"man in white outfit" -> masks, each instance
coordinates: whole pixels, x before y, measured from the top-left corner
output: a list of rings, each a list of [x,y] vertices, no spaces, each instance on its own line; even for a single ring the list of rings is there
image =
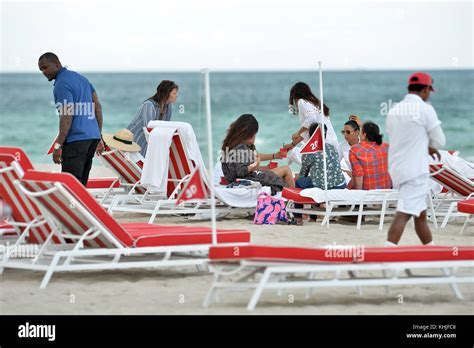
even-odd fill
[[[399,197],[396,214],[388,232],[386,246],[396,246],[401,238],[406,224],[410,218],[414,217],[416,232],[423,245],[433,245],[432,235],[426,220],[426,196],[428,192],[429,170],[428,152],[433,158],[442,158],[437,150],[445,145],[445,136],[441,128],[437,113],[431,104],[427,103],[431,92],[434,92],[433,80],[429,74],[418,72],[411,75],[408,82],[408,93],[403,100],[389,111],[386,121],[386,130],[390,138],[389,159],[389,171],[394,187],[399,190]]]

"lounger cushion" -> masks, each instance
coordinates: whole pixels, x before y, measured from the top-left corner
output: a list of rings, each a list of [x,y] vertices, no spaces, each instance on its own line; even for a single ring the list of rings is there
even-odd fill
[[[134,246],[138,247],[157,246],[183,245],[206,244],[212,244],[212,231],[209,227],[196,226],[198,227],[157,225],[144,223],[134,223],[128,224],[126,223],[122,225],[134,240]],[[250,243],[250,232],[243,230],[217,230],[217,239],[218,243]]]
[[[105,177],[103,178],[90,178],[87,183],[87,189],[107,189],[112,187],[113,188],[120,188],[120,182],[118,178],[110,177]]]
[[[230,262],[243,260],[270,262],[313,263],[340,262],[344,263],[381,262],[405,262],[428,261],[474,260],[474,246],[419,246],[397,247],[390,248],[382,247],[368,247],[363,249],[363,253],[352,253],[340,251],[336,249],[316,248],[283,247],[271,246],[250,246],[218,247],[219,246],[210,248],[209,258],[214,261]]]
[[[23,178],[22,182],[37,181],[60,182],[75,196],[87,206],[89,211],[92,212],[101,223],[108,228],[123,245],[129,247],[152,246],[180,245],[187,244],[209,244],[213,241],[210,229],[206,227],[166,226],[142,223],[126,223],[120,224],[88,193],[80,182],[74,177],[67,173],[47,173],[43,172],[29,171]],[[248,231],[236,230],[220,230],[218,233],[218,242],[235,243],[250,242],[250,234]],[[105,244],[97,241],[99,245]]]
[[[315,204],[316,202],[312,199],[308,197],[304,197],[300,195],[300,192],[304,189],[298,188],[284,188],[282,192],[282,197],[288,200],[290,200],[297,203],[304,204]]]
[[[470,199],[460,202],[458,202],[457,207],[459,212],[470,214],[474,214],[474,199]]]

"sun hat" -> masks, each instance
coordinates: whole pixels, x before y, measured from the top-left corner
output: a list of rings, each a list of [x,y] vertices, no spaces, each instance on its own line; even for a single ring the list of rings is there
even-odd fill
[[[134,137],[133,133],[127,129],[122,129],[112,134],[103,134],[103,138],[106,144],[109,146],[119,150],[131,152],[137,152],[141,150],[141,148],[138,144],[133,141]]]

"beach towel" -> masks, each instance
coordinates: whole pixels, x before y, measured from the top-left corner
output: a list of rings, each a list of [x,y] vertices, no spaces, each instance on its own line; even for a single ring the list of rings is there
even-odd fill
[[[148,145],[145,161],[141,178],[141,183],[144,185],[151,185],[153,191],[162,192],[166,192],[167,188],[167,183],[169,164],[169,155],[170,147],[176,128],[168,127],[158,127],[153,129],[150,135]]]

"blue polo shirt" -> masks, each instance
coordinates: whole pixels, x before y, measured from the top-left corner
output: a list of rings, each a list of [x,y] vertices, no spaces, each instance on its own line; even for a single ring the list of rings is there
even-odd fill
[[[101,138],[99,127],[95,115],[95,110],[93,102],[92,95],[95,90],[91,83],[83,76],[75,72],[67,70],[66,68],[61,68],[58,72],[55,78],[54,88],[53,92],[55,104],[60,114],[66,108],[73,108],[74,112],[70,129],[66,138],[67,143],[84,140],[99,139]]]

